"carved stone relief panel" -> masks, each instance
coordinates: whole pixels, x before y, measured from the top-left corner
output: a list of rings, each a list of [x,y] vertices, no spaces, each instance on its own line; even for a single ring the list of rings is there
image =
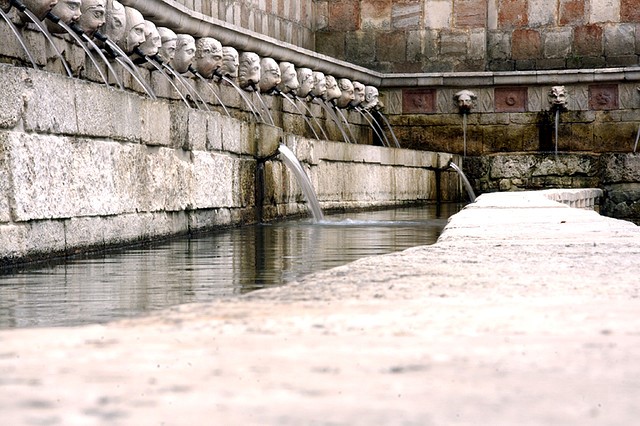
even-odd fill
[[[617,109],[619,104],[618,97],[618,84],[608,84],[606,85],[593,85],[589,86],[589,108],[592,110],[608,110]]]
[[[403,108],[403,113],[432,113],[436,112],[436,89],[404,89],[402,95]]]
[[[494,107],[496,112],[525,112],[527,109],[528,99],[526,87],[499,87],[495,89],[495,105]]]

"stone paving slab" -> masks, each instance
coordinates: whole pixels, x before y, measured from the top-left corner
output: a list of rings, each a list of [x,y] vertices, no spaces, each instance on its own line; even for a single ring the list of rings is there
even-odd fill
[[[516,195],[486,194],[452,218],[437,244],[366,259],[306,277],[298,283],[205,304],[183,305],[139,318],[106,324],[71,328],[6,330],[0,332],[0,425],[168,425],[221,424],[370,425],[375,424],[460,425],[633,425],[640,416],[640,228],[627,222],[601,217],[596,213],[551,203],[535,192]]]

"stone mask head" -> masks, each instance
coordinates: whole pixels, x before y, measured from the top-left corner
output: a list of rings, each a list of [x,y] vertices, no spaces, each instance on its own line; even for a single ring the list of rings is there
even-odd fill
[[[321,98],[322,99],[326,99],[327,91],[327,82],[324,73],[317,71],[312,72],[313,82],[313,88],[311,94],[315,97]]]
[[[81,15],[78,21],[79,26],[83,29],[85,33],[88,37],[93,38],[94,34],[103,26],[106,20],[106,0],[82,0],[81,9]]]
[[[351,84],[353,84],[354,90],[354,100],[349,104],[354,107],[361,105],[365,98],[365,85],[359,82],[355,81]]]
[[[161,45],[162,47],[161,37],[157,28],[153,22],[146,20],[145,19],[144,24],[145,41],[139,46],[140,51],[147,56],[153,56],[157,54]]]
[[[552,108],[562,108],[566,107],[567,101],[566,91],[564,86],[553,86],[550,90],[548,94],[548,99],[550,104]]]
[[[260,68],[261,68],[261,72],[259,84],[260,92],[267,93],[273,90],[281,81],[281,74],[279,66],[273,58],[266,57],[261,59]]]
[[[379,101],[379,92],[377,88],[373,86],[365,86],[365,96],[364,101],[359,105],[366,109],[373,109],[379,106],[380,102]]]
[[[296,93],[299,97],[303,98],[307,97],[313,88],[313,72],[310,68],[297,68],[297,74],[299,85]]]
[[[163,63],[167,63],[172,61],[175,55],[176,50],[177,36],[172,30],[166,27],[157,27],[158,32],[160,36],[161,45],[158,50],[158,55]]]
[[[220,74],[227,77],[227,78],[234,79],[238,76],[239,60],[239,55],[236,49],[230,46],[223,46],[222,51],[222,62],[221,66],[219,70]]]
[[[46,16],[57,4],[59,0],[23,0],[22,2],[39,20],[43,20]],[[22,21],[25,22],[29,22],[30,20],[28,17],[20,12],[19,14]]]
[[[354,87],[351,81],[345,78],[338,79],[338,85],[341,91],[341,96],[337,100],[337,105],[341,108],[346,108],[353,101],[355,97],[354,92]]]
[[[245,90],[252,91],[257,90],[257,86],[260,80],[261,70],[259,56],[253,52],[244,52],[240,55],[239,62],[238,83],[241,88]]]
[[[64,23],[68,25],[78,20],[81,15],[81,0],[59,0],[57,4],[53,8],[51,12],[59,18]],[[67,31],[59,25],[49,20],[46,20],[47,29],[52,33],[64,33]]]
[[[338,99],[341,95],[341,91],[338,85],[337,81],[335,77],[331,75],[328,75],[325,77],[327,90],[326,93],[326,101],[332,101]]]
[[[470,112],[475,105],[475,101],[477,97],[472,91],[466,90],[462,90],[454,94],[454,101],[458,108],[459,112],[465,114]]]
[[[124,36],[118,42],[119,47],[126,53],[129,54],[133,52],[137,47],[145,41],[145,21],[141,13],[136,9],[129,7],[125,7],[126,21]]]
[[[210,37],[205,37],[197,39],[196,43],[196,51],[194,59],[194,67],[204,78],[213,78],[214,73],[218,71],[222,64],[222,44],[217,40]]]
[[[175,70],[179,73],[186,73],[191,65],[196,51],[195,40],[190,34],[177,34],[176,49],[172,64]]]
[[[281,82],[277,87],[281,92],[286,94],[291,93],[295,93],[299,86],[296,70],[294,64],[289,62],[282,62],[279,64],[281,75]]]
[[[107,0],[106,15],[106,21],[103,28],[105,35],[114,42],[117,42],[125,37],[126,25],[126,13],[123,5],[116,0]]]

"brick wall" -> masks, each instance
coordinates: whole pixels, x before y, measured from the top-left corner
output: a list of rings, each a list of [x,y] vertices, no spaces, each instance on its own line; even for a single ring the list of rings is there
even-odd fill
[[[511,71],[516,70],[544,70],[574,68],[593,68],[638,65],[640,52],[640,3],[635,0],[347,0],[322,0],[316,2],[317,14],[316,51],[383,72]]]
[[[313,34],[314,20],[314,2],[310,0],[178,0],[178,2],[190,9],[240,27],[266,35],[285,42],[309,49],[314,49],[314,38]]]

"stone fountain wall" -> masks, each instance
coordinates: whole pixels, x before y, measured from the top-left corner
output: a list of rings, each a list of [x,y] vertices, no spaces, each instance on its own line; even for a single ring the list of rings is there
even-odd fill
[[[614,67],[638,65],[640,50],[640,11],[637,0],[413,0],[403,1],[377,0],[317,0],[317,22],[316,45],[317,51],[383,72],[459,72],[567,69]]]
[[[287,143],[301,159],[316,188],[322,207],[344,209],[399,205],[418,201],[455,200],[460,196],[460,184],[454,172],[439,171],[454,155],[407,151],[338,142],[323,142],[284,132],[281,128],[230,117],[215,111],[210,112],[187,108],[182,103],[165,100],[153,101],[134,92],[122,91],[84,80],[64,77],[55,73],[0,64],[2,91],[0,98],[0,264],[6,265],[28,259],[96,250],[208,229],[256,222],[261,211],[265,219],[307,213],[303,196],[292,175],[279,161],[267,161],[261,205],[256,205],[258,159],[272,154],[280,143]],[[440,192],[436,186],[436,174],[440,175]]]

